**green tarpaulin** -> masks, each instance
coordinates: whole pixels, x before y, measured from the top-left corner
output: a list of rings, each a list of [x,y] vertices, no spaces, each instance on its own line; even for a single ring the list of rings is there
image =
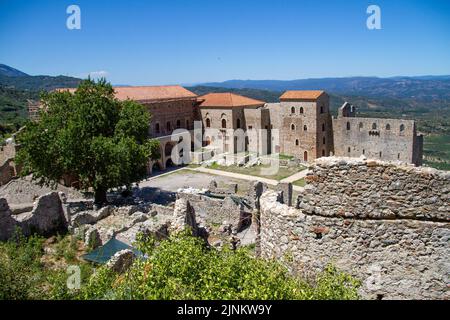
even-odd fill
[[[142,253],[136,249],[114,238],[108,241],[108,242],[89,253],[82,256],[82,258],[88,261],[100,264],[103,264],[110,260],[111,257],[116,253],[122,250],[129,249],[133,251],[136,255],[142,257]]]

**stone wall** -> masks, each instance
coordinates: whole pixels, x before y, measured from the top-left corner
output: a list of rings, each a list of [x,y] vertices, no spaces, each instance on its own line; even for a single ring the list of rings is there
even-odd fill
[[[17,146],[14,142],[14,140],[11,140],[6,143],[0,147],[0,185],[3,185],[7,183],[20,172],[20,168],[16,166],[14,159],[17,151]]]
[[[317,100],[293,101],[284,101],[280,102],[280,129],[281,153],[291,155],[306,162],[310,162],[319,157],[328,156],[333,149],[332,130],[331,116],[329,110],[329,95],[323,94]]]
[[[153,101],[148,103],[144,102],[143,103],[151,113],[152,117],[151,122],[151,126],[149,129],[150,136],[155,137],[170,135],[172,131],[178,128],[182,128],[190,130],[194,128],[194,108],[197,102],[193,99],[185,98],[187,99],[178,99],[162,101]],[[167,123],[170,123],[170,127],[168,127]]]
[[[261,252],[264,257],[287,258],[293,271],[302,273],[317,272],[330,262],[361,280],[360,292],[363,298],[376,299],[449,299],[450,251],[450,173],[431,169],[358,159],[332,158],[318,159],[307,177],[308,184],[298,200],[298,210],[278,202],[279,195],[272,191],[265,192],[260,200],[261,232]]]
[[[227,224],[231,225],[233,230],[238,231],[247,226],[251,223],[251,218],[253,209],[251,206],[251,202],[245,199],[241,202],[241,198],[230,196],[228,196],[217,198],[201,194],[178,192],[177,195],[178,198],[188,200],[194,209],[200,222],[209,225],[217,226],[218,225]]]
[[[55,235],[58,233],[63,234],[67,229],[70,218],[65,205],[65,196],[57,192],[52,192],[39,197],[34,203],[31,211],[18,214],[14,214],[10,208],[6,199],[0,197],[0,241],[4,241],[10,239],[19,228],[26,237],[34,233],[43,236]]]
[[[417,135],[415,124],[414,120],[392,119],[366,118],[359,118],[352,116],[339,116],[333,120],[333,128],[334,150],[336,156],[351,157],[358,157],[363,155],[369,158],[378,159],[386,161],[401,161],[418,165],[422,165],[422,136]],[[342,110],[352,105],[346,104],[340,110],[340,114],[347,114]]]

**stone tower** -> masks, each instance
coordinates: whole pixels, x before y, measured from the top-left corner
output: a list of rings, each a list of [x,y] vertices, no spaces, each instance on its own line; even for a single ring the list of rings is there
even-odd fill
[[[329,156],[333,149],[332,122],[331,116],[329,110],[329,96],[323,91],[286,91],[280,98],[280,115],[281,121],[280,132],[281,148],[280,152],[283,154],[292,155],[306,162],[310,162],[322,156]]]

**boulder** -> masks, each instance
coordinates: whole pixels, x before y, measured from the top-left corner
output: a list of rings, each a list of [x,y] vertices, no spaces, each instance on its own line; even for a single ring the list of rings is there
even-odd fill
[[[118,252],[107,262],[106,267],[118,273],[122,273],[128,270],[129,268],[133,263],[135,259],[136,258],[134,253],[130,249],[126,249]]]
[[[89,227],[86,231],[84,237],[86,246],[92,249],[95,249],[103,244],[101,240],[99,231],[95,228],[93,227]]]
[[[113,208],[112,206],[105,206],[98,210],[93,210],[80,212],[75,215],[71,218],[71,225],[75,227],[76,227],[87,224],[93,224],[104,218],[105,218],[112,214]]]

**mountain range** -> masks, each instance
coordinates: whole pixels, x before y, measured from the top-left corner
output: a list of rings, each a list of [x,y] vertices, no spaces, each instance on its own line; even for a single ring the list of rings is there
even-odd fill
[[[188,89],[200,95],[212,92],[223,92],[228,91],[268,102],[276,102],[283,91],[288,90],[315,90],[319,89],[327,91],[331,98],[331,107],[334,111],[345,101],[349,101],[358,106],[361,111],[376,112],[378,117],[383,113],[387,116],[403,117],[405,115],[416,119],[418,114],[433,113],[445,119],[449,118],[450,102],[450,76],[439,76],[395,77],[387,78],[365,77],[329,78],[286,80],[232,80],[221,82],[214,82],[188,87]],[[4,64],[0,64],[0,124],[13,124],[15,128],[20,125],[26,117],[27,99],[38,99],[40,91],[47,91],[63,87],[77,87],[81,79],[73,77],[63,76],[31,75]]]
[[[324,90],[333,94],[363,96],[374,98],[380,97],[398,99],[413,99],[417,101],[429,102],[433,101],[444,100],[450,101],[450,76],[420,76],[416,77],[393,77],[389,78],[367,77],[325,78],[309,79],[287,80],[230,80],[222,82],[201,83],[201,86],[242,89],[256,89],[273,91],[298,90]]]
[[[21,90],[37,91],[41,91],[43,90],[47,91],[62,87],[76,87],[80,83],[81,79],[65,76],[52,76],[42,75],[32,76],[4,64],[0,64],[0,86]]]

